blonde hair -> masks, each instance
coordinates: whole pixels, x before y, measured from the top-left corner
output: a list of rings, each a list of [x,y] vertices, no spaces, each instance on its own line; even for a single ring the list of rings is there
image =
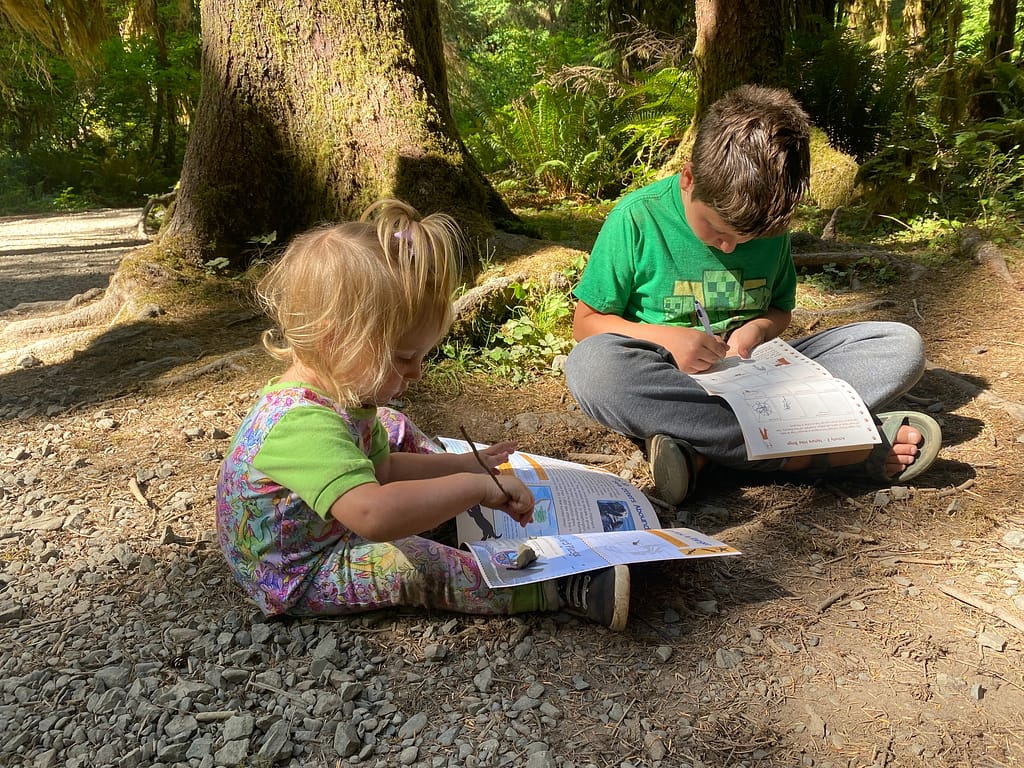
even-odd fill
[[[263,345],[273,357],[290,363],[296,361],[310,369],[344,408],[360,404],[360,395],[378,388],[392,371],[394,353],[401,339],[415,329],[435,324],[441,335],[451,324],[451,299],[457,282],[463,237],[454,219],[442,213],[421,218],[415,209],[401,201],[389,199],[372,204],[357,221],[317,228],[297,236],[257,286],[257,298],[277,327],[262,334]]]

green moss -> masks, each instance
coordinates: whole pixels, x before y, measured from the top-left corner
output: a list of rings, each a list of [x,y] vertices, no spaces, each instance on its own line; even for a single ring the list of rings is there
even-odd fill
[[[850,205],[855,196],[855,182],[858,166],[852,157],[831,147],[824,132],[814,127],[811,136],[811,165],[810,188],[806,202],[814,204],[825,210],[832,210],[837,207]]]

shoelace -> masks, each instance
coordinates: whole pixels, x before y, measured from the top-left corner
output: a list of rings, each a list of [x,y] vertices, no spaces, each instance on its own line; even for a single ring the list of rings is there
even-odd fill
[[[588,601],[589,585],[592,577],[588,574],[573,578],[566,583],[565,594],[565,599],[568,604],[584,611],[588,610]]]

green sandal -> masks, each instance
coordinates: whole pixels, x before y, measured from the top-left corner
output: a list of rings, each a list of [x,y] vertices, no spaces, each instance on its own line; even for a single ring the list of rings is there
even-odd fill
[[[874,447],[864,463],[833,467],[827,465],[828,455],[815,456],[811,470],[824,470],[825,474],[860,477],[884,484],[904,483],[921,475],[931,467],[938,455],[942,439],[940,426],[931,416],[915,411],[895,411],[876,414],[883,441]],[[905,425],[915,428],[923,437],[914,461],[902,470],[892,475],[885,475],[885,464],[899,429]]]
[[[696,452],[688,442],[662,434],[658,434],[646,439],[646,447],[657,496],[672,506],[679,506],[696,488]]]

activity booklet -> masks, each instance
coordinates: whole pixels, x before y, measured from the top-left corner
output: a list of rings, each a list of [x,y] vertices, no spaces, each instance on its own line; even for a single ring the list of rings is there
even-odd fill
[[[525,584],[619,564],[736,555],[741,553],[729,545],[688,528],[662,528],[650,500],[637,488],[613,473],[572,462],[516,451],[500,469],[503,474],[514,474],[531,489],[535,500],[534,521],[524,528],[503,512],[479,505],[456,517],[458,542],[469,549],[479,563],[487,584],[493,588]],[[438,437],[447,452],[463,453],[471,450],[468,441]],[[520,544],[528,545],[538,557],[526,567],[515,568]]]
[[[749,360],[729,356],[707,371],[692,376],[709,394],[723,397],[734,411],[743,432],[748,458],[752,460],[808,454],[818,454],[870,447],[882,441],[865,402],[848,383],[832,376],[827,370],[780,339],[776,338],[757,347]]]

